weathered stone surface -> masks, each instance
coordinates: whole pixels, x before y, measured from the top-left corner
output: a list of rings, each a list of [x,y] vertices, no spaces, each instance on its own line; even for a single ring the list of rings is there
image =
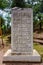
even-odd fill
[[[11,62],[41,62],[41,59],[39,58],[41,58],[39,54],[36,50],[33,50],[33,54],[32,55],[24,54],[26,53],[22,54],[18,54],[18,52],[16,55],[16,52],[13,56],[11,53],[12,52],[10,48],[7,52],[6,54],[5,52],[4,58],[3,56],[5,63],[6,61]]]
[[[15,51],[19,53],[29,53],[29,54],[33,52],[33,12],[31,8],[26,8],[22,9],[16,9],[18,10],[13,9],[12,12],[12,18],[13,16],[12,21],[13,19],[12,24],[12,30],[11,28],[12,32],[11,37],[12,37],[11,41],[12,47],[11,45],[12,49],[12,52],[16,52]]]

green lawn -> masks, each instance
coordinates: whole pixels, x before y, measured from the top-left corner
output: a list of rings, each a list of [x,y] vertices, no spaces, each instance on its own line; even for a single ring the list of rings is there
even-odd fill
[[[34,49],[36,49],[38,51],[42,58],[43,60],[43,45],[42,45],[38,43],[34,43]]]

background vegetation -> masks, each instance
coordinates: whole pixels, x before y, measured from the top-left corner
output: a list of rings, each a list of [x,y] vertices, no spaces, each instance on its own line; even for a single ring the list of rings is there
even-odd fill
[[[34,9],[33,10],[33,25],[34,31],[38,29],[41,31],[43,28],[43,0],[0,0],[0,29],[2,29],[3,34],[6,35],[6,34],[10,34],[11,32],[10,33],[11,27],[11,8],[16,7],[14,6],[23,8],[25,7],[28,8],[26,7]],[[0,31],[1,31],[1,30],[0,30]]]

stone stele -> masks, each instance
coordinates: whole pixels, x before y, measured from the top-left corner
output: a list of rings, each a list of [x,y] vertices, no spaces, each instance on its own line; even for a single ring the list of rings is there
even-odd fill
[[[12,17],[11,26],[11,49],[8,50],[5,54],[3,58],[3,62],[9,61],[10,63],[10,61],[13,62],[14,61],[15,62],[19,61],[17,62],[21,61],[19,62],[40,62],[41,60],[41,58],[38,52],[34,49],[33,48],[33,10],[30,8],[22,8],[14,7],[16,8],[12,8],[11,14],[12,12],[12,15],[11,19]]]

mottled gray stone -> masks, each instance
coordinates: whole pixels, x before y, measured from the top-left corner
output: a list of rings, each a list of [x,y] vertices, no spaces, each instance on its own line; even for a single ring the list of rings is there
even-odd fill
[[[11,10],[13,11],[12,14],[12,18],[13,16],[12,21],[12,26],[10,27],[12,27],[11,31],[12,30],[11,37],[12,41],[11,39],[11,44],[12,50],[14,53],[16,49],[16,52],[20,52],[21,53],[25,52],[28,53],[30,52],[31,54],[33,51],[33,12],[31,8],[23,8],[25,9],[20,9],[14,10],[16,9]]]

